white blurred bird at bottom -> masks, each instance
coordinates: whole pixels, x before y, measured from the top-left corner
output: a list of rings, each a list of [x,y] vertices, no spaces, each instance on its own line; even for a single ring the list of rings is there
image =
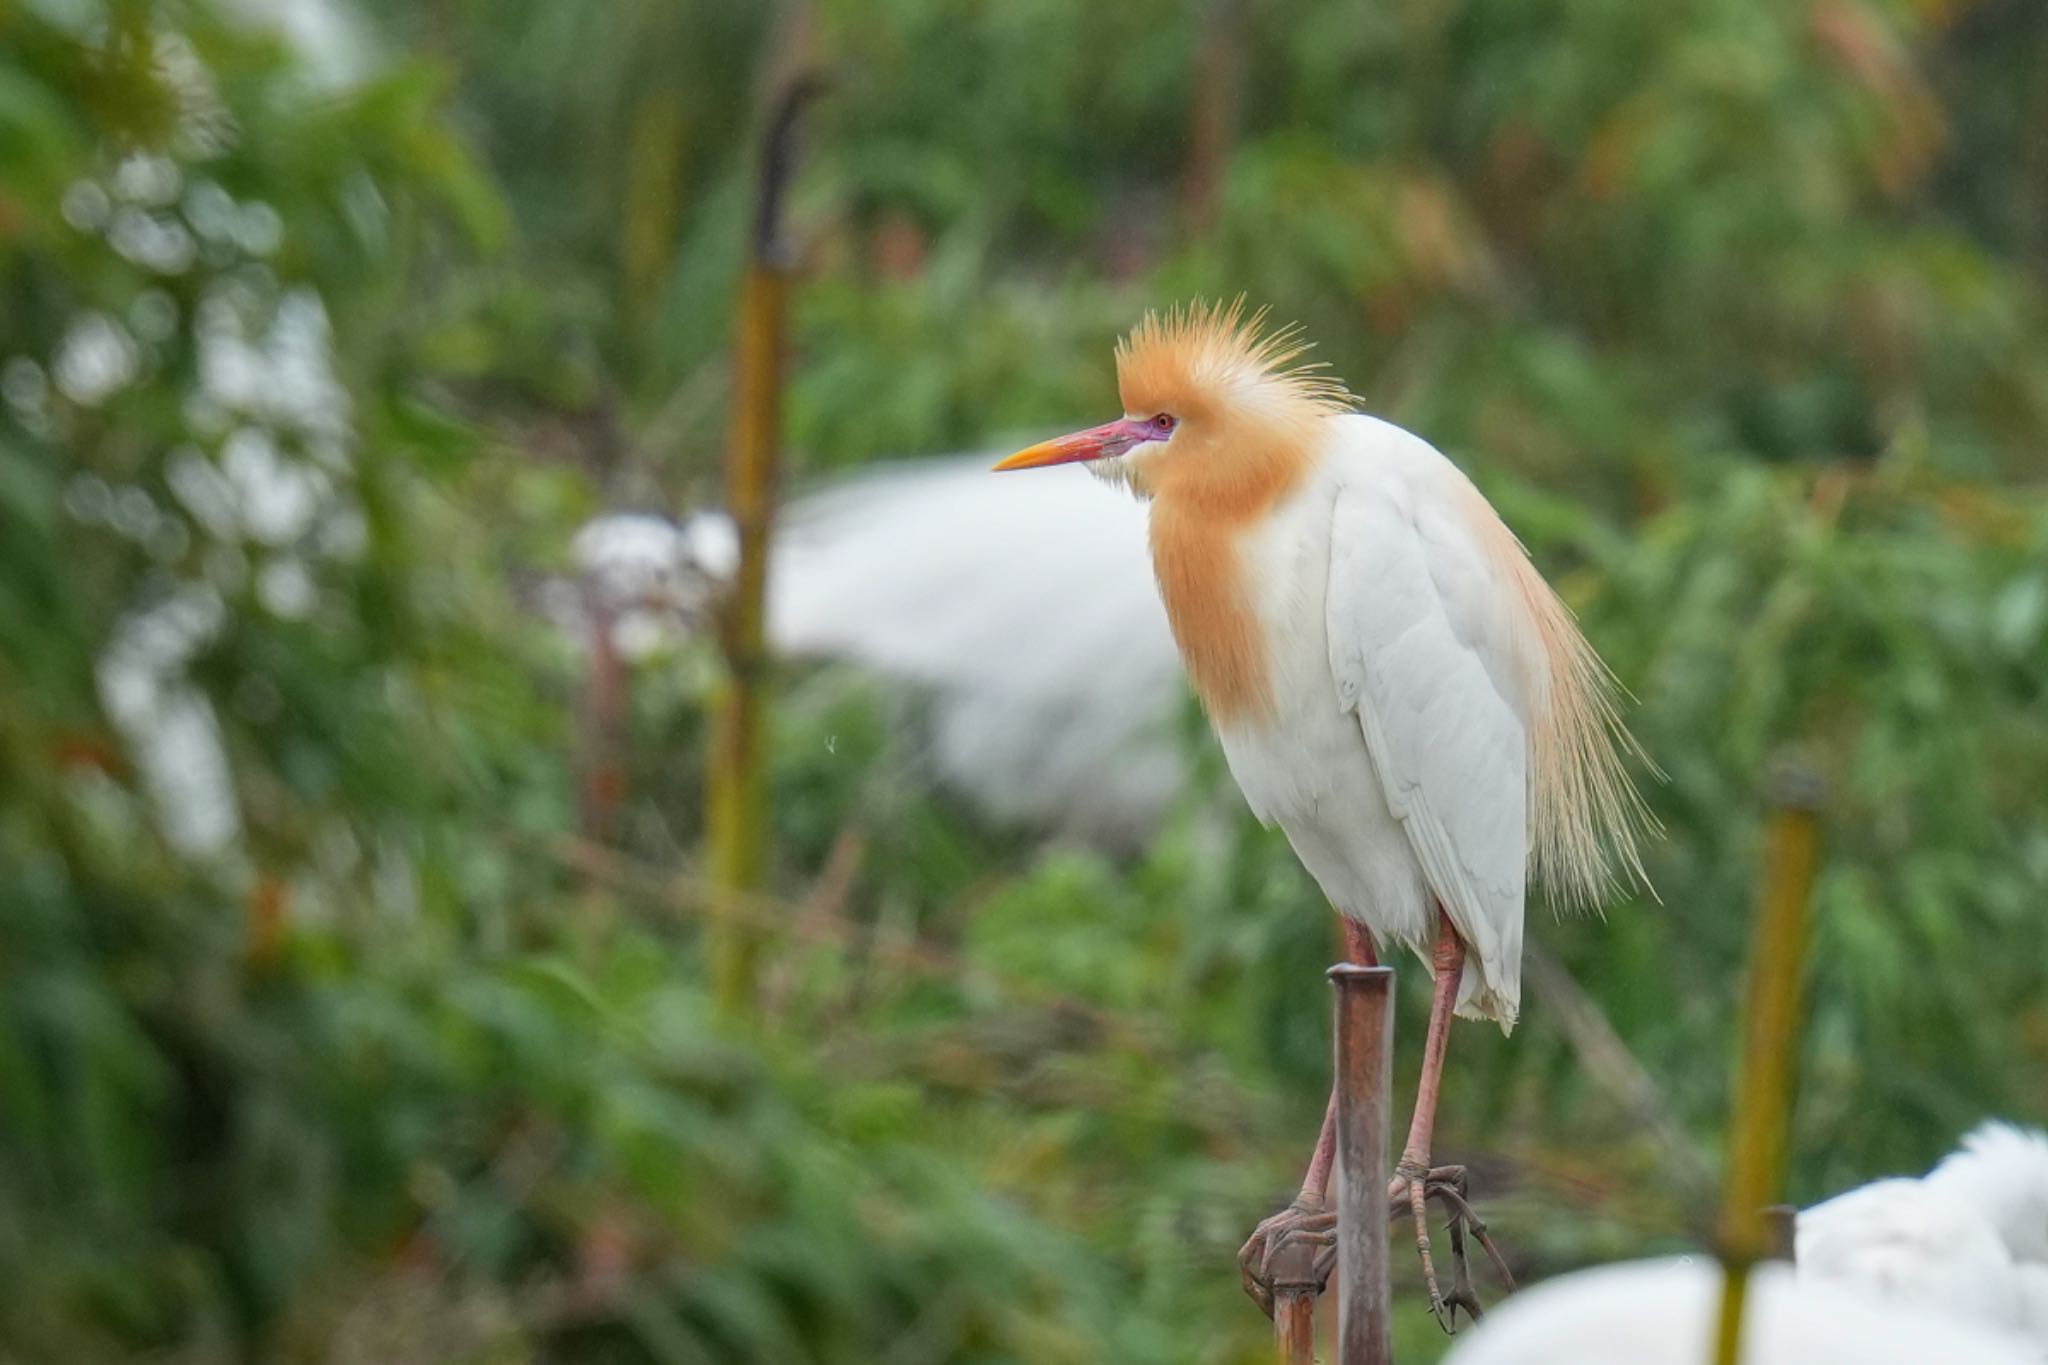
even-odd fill
[[[1751,1284],[1741,1365],[1997,1365],[2048,1361],[2048,1135],[1992,1121],[1974,1130],[1925,1177],[1874,1180],[1804,1210],[1798,1215],[1794,1266],[1775,1262],[1758,1267]],[[1486,1318],[1470,1338],[1447,1357],[1447,1365],[1706,1365],[1721,1289],[1721,1268],[1709,1257],[1683,1257],[1607,1266],[1561,1276],[1523,1291]]]
[[[1569,1274],[1523,1289],[1489,1313],[1445,1358],[1445,1365],[1710,1365],[1722,1284],[1721,1267],[1710,1257],[1682,1257],[1622,1263]],[[2037,1365],[2039,1357],[2017,1338],[1952,1316],[1881,1300],[1840,1284],[1802,1280],[1787,1263],[1766,1263],[1753,1272],[1744,1326],[1741,1365]]]

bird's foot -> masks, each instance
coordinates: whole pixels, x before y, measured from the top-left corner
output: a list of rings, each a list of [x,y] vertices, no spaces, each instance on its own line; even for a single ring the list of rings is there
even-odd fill
[[[1395,1180],[1389,1185],[1390,1217],[1399,1218],[1404,1210],[1412,1220],[1430,1311],[1447,1334],[1457,1331],[1456,1315],[1461,1308],[1473,1322],[1484,1314],[1472,1281],[1466,1249],[1467,1236],[1478,1242],[1489,1258],[1504,1287],[1511,1292],[1515,1286],[1511,1272],[1489,1236],[1486,1225],[1470,1204],[1468,1174],[1463,1166],[1428,1167],[1421,1161],[1405,1158],[1397,1165]],[[1427,1224],[1426,1205],[1431,1199],[1439,1202],[1446,1214],[1454,1282],[1448,1296],[1441,1291],[1436,1275]]]
[[[1306,1285],[1319,1294],[1326,1285],[1334,1263],[1336,1215],[1324,1200],[1305,1194],[1284,1209],[1261,1222],[1239,1252],[1238,1259],[1244,1290],[1269,1318],[1273,1315],[1275,1290]]]

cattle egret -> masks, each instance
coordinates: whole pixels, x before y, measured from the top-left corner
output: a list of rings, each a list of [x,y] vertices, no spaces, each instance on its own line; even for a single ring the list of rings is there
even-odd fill
[[[1350,957],[1369,963],[1386,943],[1407,944],[1431,965],[1434,983],[1417,1103],[1389,1196],[1409,1207],[1432,1310],[1448,1329],[1454,1320],[1437,1286],[1423,1211],[1428,1196],[1457,1193],[1432,1179],[1429,1150],[1451,1013],[1513,1025],[1518,1011],[1526,870],[1534,869],[1563,901],[1593,901],[1623,875],[1642,879],[1634,838],[1648,818],[1622,766],[1633,745],[1617,718],[1613,679],[1488,502],[1452,463],[1418,436],[1358,412],[1341,384],[1295,362],[1305,349],[1292,332],[1267,334],[1239,307],[1197,306],[1144,320],[1116,349],[1122,418],[1033,446],[998,463],[999,471],[1081,462],[1146,499],[1154,578],[1187,672],[1247,802],[1261,820],[1278,826],[1345,923]],[[1328,1113],[1296,1202],[1257,1228],[1239,1256],[1248,1292],[1270,1312],[1269,1255],[1281,1242],[1303,1236],[1328,1247],[1333,1113]],[[1446,1196],[1456,1222],[1466,1206]]]
[[[1922,1178],[1885,1179],[1861,1186],[1799,1213],[1796,1236],[1797,1273],[1802,1283],[1822,1282],[1847,1285],[1888,1301],[1913,1304],[2021,1334],[2048,1360],[2048,1135],[1989,1122],[1965,1137],[1963,1146]]]
[[[1710,1365],[1722,1287],[1720,1266],[1710,1258],[1685,1257],[1617,1264],[1565,1275],[1525,1290],[1492,1314],[1445,1359],[1448,1365]],[[2031,1365],[2040,1359],[2025,1342],[1993,1327],[1905,1303],[1891,1302],[1836,1283],[1812,1283],[1782,1263],[1767,1263],[1752,1270],[1746,1304],[1740,1361],[1745,1365]]]

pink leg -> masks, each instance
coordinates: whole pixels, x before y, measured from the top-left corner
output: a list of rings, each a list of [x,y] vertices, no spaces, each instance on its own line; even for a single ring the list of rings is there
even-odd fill
[[[1432,1312],[1442,1321],[1446,1304],[1438,1288],[1427,1230],[1425,1206],[1431,1177],[1430,1152],[1449,1029],[1467,950],[1445,913],[1438,907],[1438,934],[1432,958],[1434,981],[1419,1086],[1409,1134],[1397,1168],[1394,1192],[1403,1186],[1415,1229],[1417,1244]]]
[[[1375,948],[1369,932],[1365,927],[1347,916],[1340,916],[1344,939],[1346,960],[1355,965],[1370,966],[1378,965]]]
[[[1407,1141],[1397,1172],[1412,1179],[1426,1174],[1451,1019],[1467,950],[1445,914],[1438,910],[1439,930],[1433,954],[1434,983],[1418,1094]]]
[[[1264,1267],[1268,1254],[1285,1238],[1294,1234],[1326,1239],[1334,1230],[1334,1214],[1328,1207],[1328,1195],[1335,1150],[1335,1097],[1334,1089],[1326,1109],[1319,1135],[1297,1196],[1287,1208],[1260,1223],[1238,1254],[1244,1289],[1270,1316],[1273,1310],[1270,1280]],[[1339,916],[1343,928],[1345,960],[1358,965],[1377,965],[1377,956],[1368,930],[1347,916]]]

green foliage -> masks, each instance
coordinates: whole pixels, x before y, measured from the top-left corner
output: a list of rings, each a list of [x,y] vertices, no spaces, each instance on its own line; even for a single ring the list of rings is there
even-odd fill
[[[1202,780],[1149,850],[1121,862],[985,829],[921,776],[916,703],[819,674],[789,679],[775,756],[778,894],[752,910],[775,945],[758,1022],[718,1026],[704,1003],[695,866],[707,659],[686,649],[635,670],[616,817],[602,840],[578,832],[587,680],[534,590],[593,508],[701,494],[721,449],[729,302],[747,208],[756,75],[791,41],[756,3],[402,5],[336,10],[361,43],[286,41],[238,4],[27,0],[0,12],[0,1352],[19,1360],[1237,1361],[1263,1359],[1262,1323],[1235,1295],[1234,1247],[1289,1186],[1323,1101],[1325,920],[1283,841],[1244,820],[1200,738]],[[800,177],[790,440],[800,470],[974,444],[1112,409],[1107,344],[1146,305],[1241,292],[1302,323],[1367,404],[1427,433],[1479,475],[1639,699],[1633,723],[1664,769],[1651,901],[1536,928],[1642,1060],[1679,1127],[1711,1157],[1722,1129],[1764,771],[1791,746],[1832,785],[1792,1193],[1922,1164],[1986,1112],[2040,1120],[2048,1081],[2048,609],[2042,163],[2026,7],[1577,0],[1425,6],[822,0],[814,40],[835,74]],[[1697,1226],[1665,1152],[1620,1109],[1538,998],[1512,1041],[1461,1028],[1441,1126],[1443,1155],[1474,1157],[1489,1210],[1529,1272],[1668,1244]],[[1191,74],[1211,49],[1231,54],[1241,92],[1208,228],[1187,210],[1185,127],[1217,82]],[[1405,1285],[1403,1360],[1439,1349]],[[1423,1006],[1415,976],[1401,990],[1404,1089]]]

